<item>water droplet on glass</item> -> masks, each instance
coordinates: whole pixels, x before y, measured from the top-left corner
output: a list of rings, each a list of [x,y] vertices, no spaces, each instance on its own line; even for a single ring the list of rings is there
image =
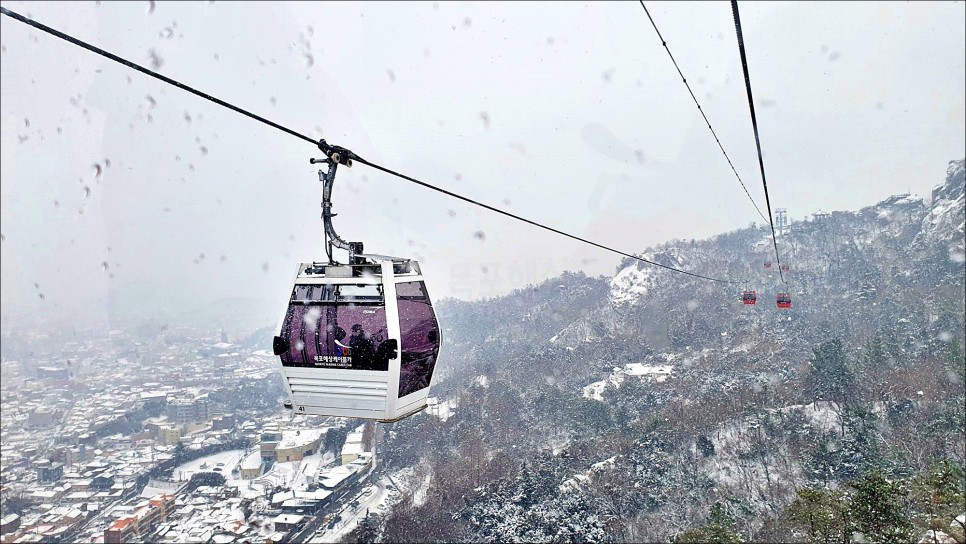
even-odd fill
[[[101,266],[104,271],[107,271],[109,268],[109,263],[106,261],[102,261]]]
[[[310,308],[303,317],[303,322],[314,330],[318,323],[319,319],[321,315],[321,308],[316,306]]]
[[[262,266],[262,270],[266,273],[269,269],[269,263],[267,262],[263,262]]]
[[[149,14],[153,14],[155,10],[155,1],[153,0],[149,0],[149,4],[147,12]]]
[[[482,231],[477,231],[474,233],[474,237],[482,241],[485,240],[485,233]]]
[[[489,115],[485,112],[480,112],[479,116],[482,122],[484,130],[488,130],[490,125],[490,120]]]
[[[387,69],[387,74],[389,78],[391,83],[395,83],[396,77],[392,69]]]
[[[91,190],[88,186],[84,186],[85,197],[89,198],[91,195]]]
[[[163,65],[164,61],[157,51],[153,48],[150,48],[148,54],[150,59],[150,63],[153,70],[158,70]]]

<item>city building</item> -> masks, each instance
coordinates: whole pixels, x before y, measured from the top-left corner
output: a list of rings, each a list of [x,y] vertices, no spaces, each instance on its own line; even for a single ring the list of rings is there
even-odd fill
[[[167,416],[169,421],[174,424],[181,425],[192,423],[203,423],[209,421],[209,415],[208,396],[205,394],[189,399],[184,398],[169,400],[167,404]]]
[[[278,445],[275,451],[275,458],[277,462],[301,461],[305,456],[311,455],[318,451],[323,433],[323,429],[301,429],[297,430],[290,430],[283,433],[282,440]]]
[[[63,470],[64,464],[44,459],[36,462],[37,478],[40,483],[53,483],[59,481],[63,476]]]
[[[361,426],[353,432],[348,434],[344,445],[341,451],[341,463],[345,465],[349,464],[358,458],[364,451],[363,442],[363,426]]]
[[[254,451],[241,462],[240,473],[240,478],[244,480],[253,480],[262,475],[264,464],[260,451]]]
[[[169,426],[159,427],[158,434],[159,441],[162,445],[169,446],[176,445],[180,440],[182,435],[180,428]]]
[[[305,517],[304,515],[280,514],[273,520],[274,526],[276,531],[287,532],[298,528],[302,523]]]
[[[276,458],[276,450],[282,439],[282,433],[277,425],[266,425],[263,429],[260,435],[260,445],[259,443],[261,458],[267,462],[274,462]]]
[[[64,367],[41,366],[36,369],[38,378],[47,381],[64,381],[69,379],[69,372],[68,368]]]
[[[104,544],[119,544],[133,540],[137,537],[147,536],[161,523],[167,520],[169,514],[173,509],[175,502],[174,494],[162,494],[148,500],[139,502],[132,513],[121,517],[113,521],[104,532]]]

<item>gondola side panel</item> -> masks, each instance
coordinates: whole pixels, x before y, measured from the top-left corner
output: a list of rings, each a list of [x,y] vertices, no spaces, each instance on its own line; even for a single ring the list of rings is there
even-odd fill
[[[423,281],[400,282],[396,286],[400,325],[401,347],[401,362],[398,395],[400,399],[430,386],[438,356],[441,338],[438,322]]]

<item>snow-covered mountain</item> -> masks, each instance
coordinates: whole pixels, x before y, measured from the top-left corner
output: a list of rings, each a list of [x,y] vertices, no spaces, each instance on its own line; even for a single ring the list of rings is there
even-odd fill
[[[723,524],[746,540],[788,540],[798,530],[786,511],[806,486],[841,490],[845,498],[855,495],[848,483],[880,470],[915,487],[915,477],[943,458],[962,464],[966,447],[962,366],[966,288],[964,263],[964,160],[951,161],[944,183],[935,189],[930,201],[899,194],[855,212],[834,212],[791,224],[777,239],[788,284],[781,283],[777,264],[766,270],[762,262],[773,259],[768,228],[746,228],[701,241],[672,241],[641,253],[647,260],[719,278],[742,279],[740,284],[714,283],[625,259],[611,277],[590,278],[571,273],[499,298],[479,302],[441,301],[438,309],[448,340],[433,393],[452,408],[446,420],[423,414],[393,425],[385,455],[391,467],[420,465],[430,471],[420,505],[403,502],[381,526],[380,536],[393,541],[415,534],[442,540],[659,540]],[[792,309],[780,311],[773,300],[779,290],[792,293]],[[737,296],[746,288],[758,291],[757,305],[743,306]],[[905,502],[910,517],[918,506]]]

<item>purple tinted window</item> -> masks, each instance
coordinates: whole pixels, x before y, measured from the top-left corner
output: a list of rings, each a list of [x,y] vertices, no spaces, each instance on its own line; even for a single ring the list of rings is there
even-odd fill
[[[429,386],[437,359],[441,340],[439,327],[423,282],[408,282],[396,284],[399,312],[401,340],[401,365],[399,389],[399,398]]]
[[[332,288],[342,286],[322,285],[309,286],[297,285],[293,291],[293,295],[283,323],[281,337],[288,342],[289,349],[280,355],[282,365],[289,366],[375,370],[388,370],[388,359],[377,354],[378,347],[388,338],[385,308],[379,295],[364,303],[335,303],[337,289]]]

